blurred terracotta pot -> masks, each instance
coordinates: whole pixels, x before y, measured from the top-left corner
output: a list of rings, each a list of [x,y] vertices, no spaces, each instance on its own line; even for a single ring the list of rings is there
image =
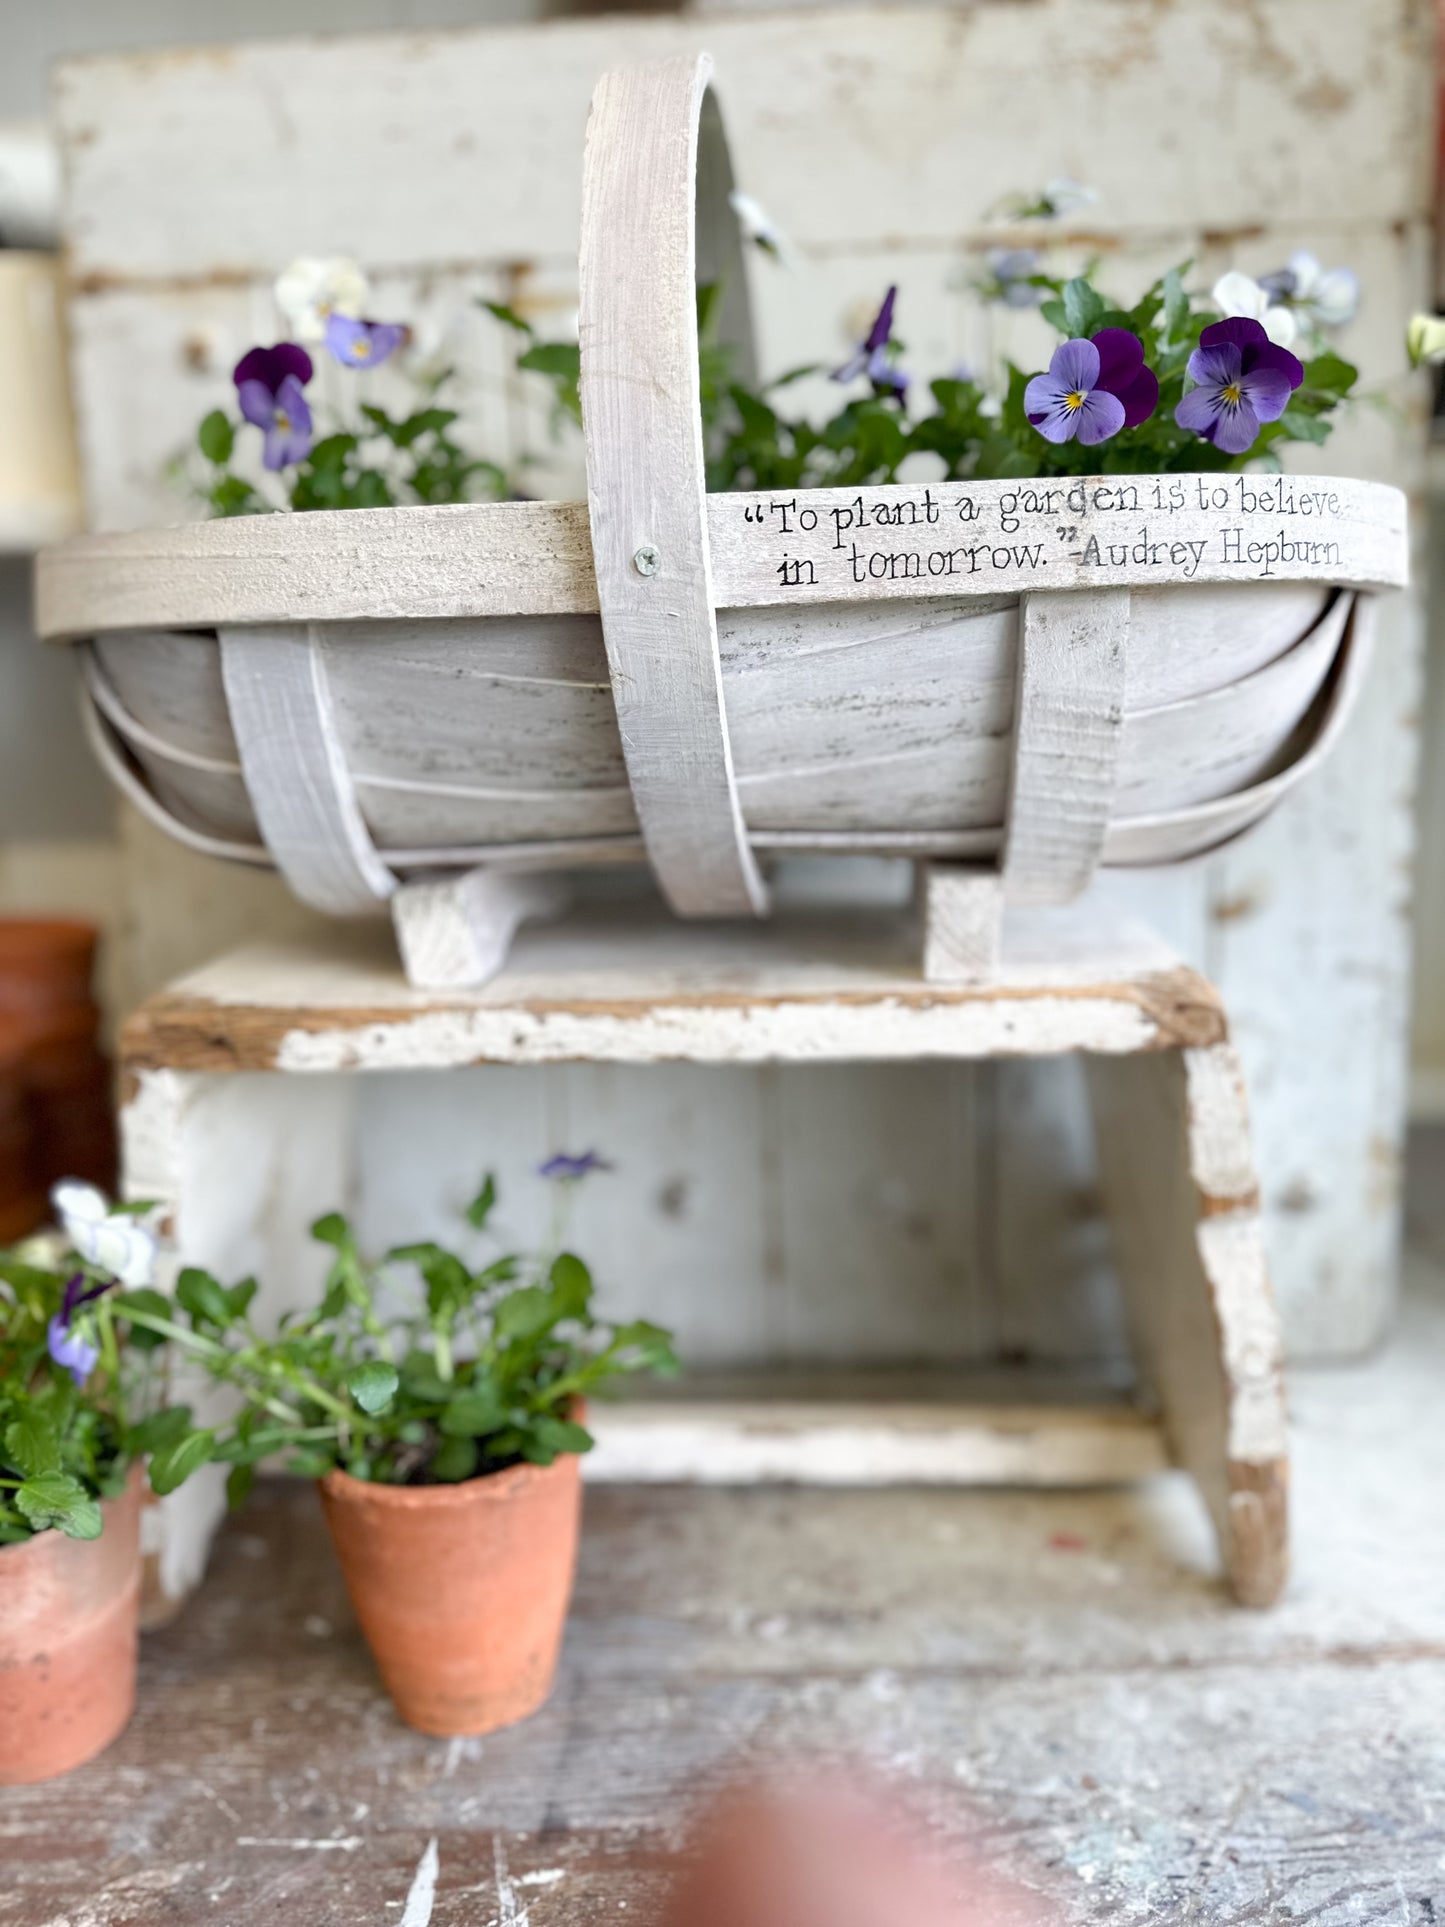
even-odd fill
[[[18,1241],[45,1219],[49,1201],[36,1173],[31,1118],[25,1074],[25,1049],[30,1034],[24,1022],[0,1012],[0,1246]]]
[[[545,1468],[525,1464],[456,1484],[410,1487],[369,1484],[336,1470],[319,1483],[322,1501],[355,1611],[399,1715],[411,1726],[441,1737],[484,1734],[524,1718],[543,1704],[553,1685],[575,1570],[581,1504],[580,1459],[566,1454]]]
[[[141,1565],[138,1539],[143,1472],[134,1466],[123,1496],[103,1502],[104,1529],[96,1541],[77,1541],[51,1529],[24,1543],[0,1547],[0,1785],[30,1784],[55,1777],[93,1758],[121,1734],[134,1711]]]
[[[0,1028],[17,1031],[24,1044],[23,1076],[28,1113],[30,1172],[41,1198],[40,1212],[21,1228],[28,1231],[45,1218],[44,1196],[57,1179],[74,1176],[112,1190],[116,1174],[116,1139],[109,1064],[97,1043],[99,1012],[91,994],[98,931],[83,920],[55,919],[0,919]]]

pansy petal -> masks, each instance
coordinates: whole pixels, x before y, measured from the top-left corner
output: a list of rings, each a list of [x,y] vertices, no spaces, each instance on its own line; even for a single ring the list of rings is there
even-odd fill
[[[1217,280],[1212,289],[1212,303],[1227,317],[1260,317],[1267,303],[1267,295],[1258,282],[1248,275],[1236,270],[1226,273]]]
[[[1095,445],[1112,437],[1125,425],[1125,407],[1117,396],[1102,388],[1098,388],[1090,392],[1077,412],[1078,419],[1077,438],[1082,445]]]
[[[1247,397],[1236,406],[1223,408],[1218,417],[1212,438],[1217,447],[1231,454],[1241,454],[1253,446],[1261,422]]]
[[[1246,352],[1242,361],[1242,376],[1250,376],[1261,371],[1271,371],[1283,377],[1291,389],[1299,388],[1303,380],[1305,370],[1299,359],[1287,349],[1271,343],[1267,343],[1258,349]]]
[[[1037,423],[1063,404],[1063,397],[1068,391],[1050,374],[1040,374],[1033,377],[1026,386],[1024,393],[1024,409],[1030,421]]]
[[[1298,336],[1299,326],[1293,313],[1289,309],[1278,306],[1270,306],[1265,309],[1261,323],[1270,342],[1287,349]]]
[[[1196,349],[1189,357],[1186,372],[1191,380],[1205,387],[1221,387],[1239,379],[1243,365],[1242,350],[1231,344],[1219,344]]]
[[[302,385],[311,380],[314,371],[312,359],[305,349],[293,342],[283,342],[275,345],[272,352],[277,373],[277,388],[288,375]]]
[[[241,383],[237,390],[237,397],[242,417],[257,427],[269,428],[274,417],[275,401],[273,392],[263,381],[252,379]]]
[[[68,1227],[71,1221],[101,1222],[110,1214],[111,1208],[109,1200],[97,1187],[84,1181],[73,1179],[59,1180],[52,1188],[49,1198],[56,1211]]]
[[[1274,368],[1263,367],[1252,370],[1241,378],[1241,389],[1261,422],[1277,420],[1288,404],[1292,392],[1291,383],[1284,373]]]
[[[1135,334],[1124,328],[1105,328],[1090,337],[1100,357],[1100,369],[1096,385],[1117,394],[1132,381],[1144,361],[1144,346]]]
[[[1224,346],[1233,346],[1241,350],[1250,346],[1264,346],[1269,338],[1259,320],[1238,316],[1205,326],[1201,333],[1199,343],[1201,350]]]
[[[1217,387],[1211,386],[1198,386],[1185,394],[1175,410],[1175,421],[1181,428],[1211,438],[1221,410]]]
[[[1323,324],[1339,327],[1353,318],[1359,307],[1359,279],[1353,270],[1343,267],[1324,273],[1307,305]]]
[[[870,351],[886,346],[891,338],[895,305],[898,290],[895,284],[889,287],[862,347]]]
[[[1100,353],[1092,342],[1083,338],[1072,338],[1059,345],[1051,358],[1049,375],[1068,392],[1088,392],[1097,385],[1100,369]]]
[[[1125,410],[1124,427],[1133,428],[1150,418],[1157,407],[1160,393],[1158,378],[1151,369],[1142,366],[1127,387],[1115,386],[1109,391],[1117,395]]]

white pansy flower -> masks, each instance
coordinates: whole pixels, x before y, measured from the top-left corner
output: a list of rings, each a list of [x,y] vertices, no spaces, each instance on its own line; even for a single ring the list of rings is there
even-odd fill
[[[738,220],[744,238],[783,265],[792,265],[792,249],[768,213],[755,198],[735,189],[729,196],[729,203]]]
[[[1068,176],[1059,176],[1048,181],[1043,190],[1042,199],[1048,206],[1054,217],[1061,217],[1085,207],[1093,205],[1099,200],[1097,190]]]
[[[59,1182],[52,1189],[51,1200],[71,1245],[87,1262],[108,1273],[130,1288],[152,1284],[156,1260],[156,1239],[134,1216],[114,1212],[108,1199],[96,1186],[74,1179]]]
[[[1312,253],[1302,250],[1292,254],[1284,271],[1264,278],[1263,284],[1272,297],[1287,301],[1317,326],[1330,327],[1341,326],[1353,319],[1359,304],[1359,280],[1354,271],[1346,267],[1326,270]]]
[[[292,262],[275,283],[275,298],[298,341],[315,343],[324,340],[328,320],[333,315],[359,319],[369,294],[367,279],[355,262],[345,257],[301,257]]]
[[[1259,322],[1272,342],[1285,349],[1291,348],[1299,332],[1295,317],[1289,309],[1276,304],[1268,290],[1253,278],[1239,271],[1231,271],[1220,277],[1212,291],[1212,302],[1224,318],[1249,318]]]

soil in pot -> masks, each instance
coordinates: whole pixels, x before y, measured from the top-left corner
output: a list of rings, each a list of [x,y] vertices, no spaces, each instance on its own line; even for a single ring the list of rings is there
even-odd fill
[[[542,1705],[552,1689],[574,1576],[581,1508],[580,1458],[569,1453],[545,1468],[524,1464],[457,1484],[408,1487],[363,1483],[338,1470],[319,1483],[322,1501],[355,1611],[399,1715],[409,1724],[431,1735],[446,1737],[481,1735],[524,1718]]]
[[[94,1757],[122,1733],[134,1708],[141,1571],[139,1531],[143,1473],[135,1466],[122,1496],[103,1502],[104,1527],[99,1539],[78,1542],[52,1529],[22,1543],[0,1547],[0,1785],[29,1784],[51,1779]]]

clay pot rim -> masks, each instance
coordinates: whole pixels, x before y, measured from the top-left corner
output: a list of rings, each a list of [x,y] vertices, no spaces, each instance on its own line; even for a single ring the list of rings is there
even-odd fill
[[[516,1489],[551,1474],[569,1458],[582,1458],[582,1453],[561,1453],[550,1467],[524,1461],[496,1472],[461,1481],[422,1486],[392,1484],[359,1480],[338,1466],[316,1482],[321,1490],[349,1503],[372,1502],[399,1510],[442,1510],[449,1506],[460,1507],[478,1498],[501,1499],[512,1496]]]

